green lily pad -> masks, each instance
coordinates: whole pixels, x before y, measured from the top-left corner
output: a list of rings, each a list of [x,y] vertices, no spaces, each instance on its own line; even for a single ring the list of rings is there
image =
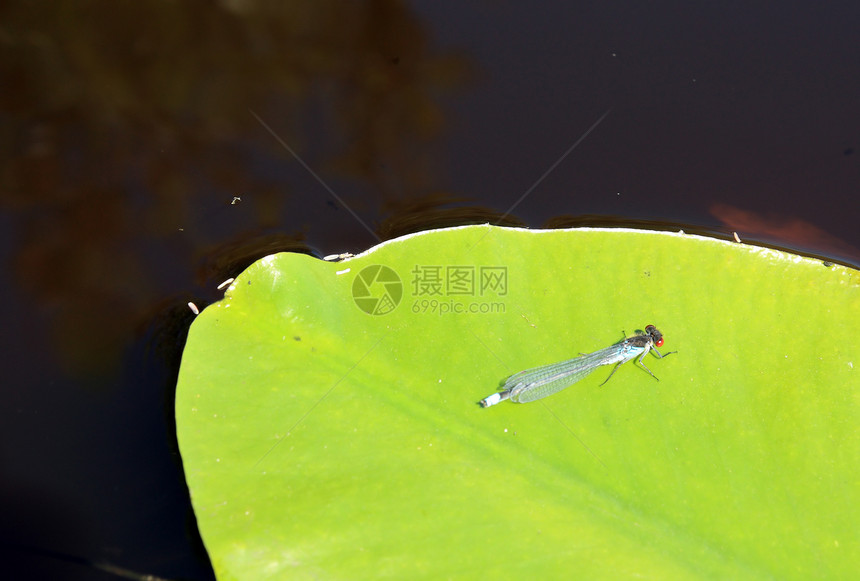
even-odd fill
[[[619,230],[538,231],[472,226],[417,234],[388,242],[338,264],[295,254],[278,254],[259,260],[234,281],[223,300],[200,313],[189,333],[176,394],[178,439],[199,528],[219,579],[657,578],[662,579],[847,579],[860,570],[860,350],[855,336],[860,318],[860,272],[761,247],[673,233]],[[644,361],[660,381],[628,362],[603,386],[609,367],[546,399],[524,405],[506,402],[484,410],[475,403],[494,392],[509,374],[605,347],[653,323],[664,333],[669,357]]]

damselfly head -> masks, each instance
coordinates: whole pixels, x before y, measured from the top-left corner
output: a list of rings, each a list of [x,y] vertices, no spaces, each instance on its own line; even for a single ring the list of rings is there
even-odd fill
[[[650,336],[655,347],[662,347],[664,342],[662,334],[654,325],[647,325],[645,329],[646,334]]]

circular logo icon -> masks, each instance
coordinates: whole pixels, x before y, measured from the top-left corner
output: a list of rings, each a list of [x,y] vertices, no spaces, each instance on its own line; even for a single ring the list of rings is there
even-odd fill
[[[403,292],[403,283],[395,271],[387,266],[379,265],[371,265],[361,270],[356,276],[353,282],[352,293],[356,305],[363,311],[371,315],[384,315],[393,311],[401,301]]]

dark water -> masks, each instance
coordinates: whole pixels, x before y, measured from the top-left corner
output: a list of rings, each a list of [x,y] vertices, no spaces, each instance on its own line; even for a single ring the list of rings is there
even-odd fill
[[[615,224],[681,228],[784,247],[857,266],[860,261],[858,217],[860,186],[860,4],[855,2],[680,5],[672,3],[611,2],[588,8],[562,1],[545,3],[421,1],[291,2],[15,2],[0,4],[0,225],[3,379],[0,527],[4,563],[16,578],[117,579],[95,565],[105,562],[143,574],[204,580],[213,576],[194,525],[173,435],[172,397],[181,349],[190,322],[189,299],[202,307],[220,296],[214,286],[263,255],[289,249],[318,255],[366,249],[381,240],[428,227],[487,222],[538,227]]]

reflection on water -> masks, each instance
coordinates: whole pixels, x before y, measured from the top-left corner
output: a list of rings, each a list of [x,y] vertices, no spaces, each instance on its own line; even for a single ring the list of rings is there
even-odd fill
[[[262,252],[292,249],[300,238],[311,234],[314,212],[335,211],[318,201],[325,195],[296,184],[296,175],[282,171],[294,162],[249,114],[253,109],[324,176],[348,184],[343,196],[362,212],[391,213],[389,209],[436,190],[433,142],[445,126],[442,111],[433,97],[462,85],[469,72],[464,60],[432,53],[425,31],[406,5],[399,1],[333,2],[277,2],[257,1],[116,3],[105,0],[87,3],[57,2],[47,11],[25,1],[5,3],[0,12],[0,41],[3,47],[0,139],[4,150],[0,170],[0,202],[19,227],[14,254],[14,278],[47,319],[59,362],[68,373],[85,379],[115,375],[131,330],[166,296],[189,287],[188,272],[203,271],[201,286],[216,283]],[[212,259],[212,249],[225,245],[235,248]],[[363,205],[348,191],[351,186],[362,192]]]
[[[762,241],[787,243],[832,257],[839,257],[849,260],[860,256],[860,249],[803,219],[774,214],[766,215],[720,203],[715,203],[709,208],[710,212],[728,228],[746,233]]]

